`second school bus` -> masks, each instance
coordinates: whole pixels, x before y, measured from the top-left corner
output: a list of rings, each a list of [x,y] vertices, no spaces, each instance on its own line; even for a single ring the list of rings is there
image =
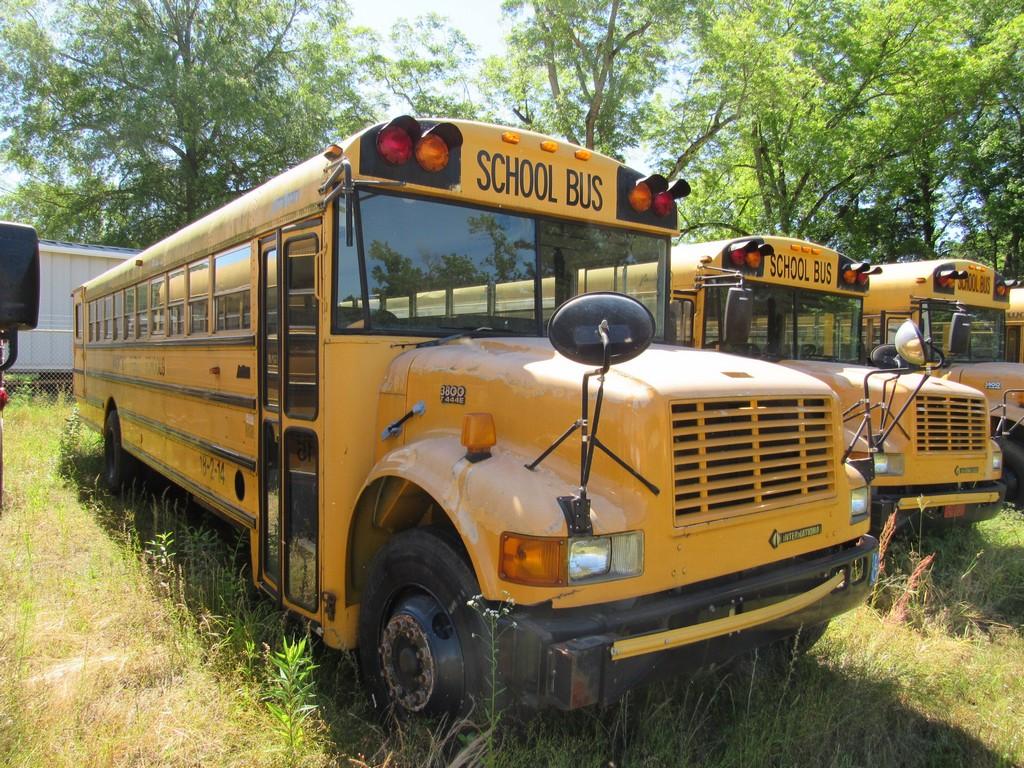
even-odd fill
[[[619,291],[645,304],[663,336],[668,308],[669,248],[681,186],[641,174],[596,153],[537,134],[475,123],[402,118],[367,129],[171,236],[76,291],[75,391],[84,419],[104,433],[107,481],[117,487],[134,457],[172,478],[203,504],[250,531],[253,579],[273,600],[310,621],[329,646],[356,649],[374,703],[410,712],[463,712],[487,686],[487,625],[467,602],[479,593],[487,606],[514,599],[515,607],[498,639],[499,680],[508,694],[529,705],[570,708],[612,700],[648,677],[821,627],[830,617],[863,601],[873,578],[877,542],[868,534],[868,490],[862,476],[844,464],[839,402],[821,381],[768,363],[657,344],[606,374],[600,438],[621,460],[598,453],[591,468],[589,517],[573,519],[562,501],[580,492],[581,452],[575,439],[544,453],[565,430],[578,426],[584,367],[556,354],[544,337],[551,314],[573,296],[596,291]]]
[[[1024,416],[1024,366],[1003,361],[1006,318],[1010,305],[1011,283],[990,266],[963,259],[921,261],[882,265],[865,300],[865,329],[868,337],[875,340],[888,339],[896,325],[909,317],[919,323],[925,335],[945,355],[948,377],[982,391],[987,399],[990,425],[1003,450],[1005,460],[1004,477],[1007,487],[1006,499],[1024,507],[1024,428],[1015,426]],[[970,331],[966,351],[950,352],[949,331],[954,312],[966,312],[970,318]]]
[[[998,513],[1005,490],[999,481],[1001,452],[989,437],[986,400],[978,390],[935,376],[922,383],[922,374],[879,374],[861,364],[861,310],[876,290],[877,269],[854,261],[826,247],[792,238],[761,236],[676,246],[672,255],[674,297],[681,305],[682,340],[697,347],[730,348],[721,343],[724,285],[741,282],[752,291],[753,321],[749,338],[734,351],[771,360],[814,376],[829,385],[841,399],[852,459],[871,457],[873,466],[872,494],[874,523],[877,529],[895,510],[904,521],[923,513],[933,521],[976,521]],[[863,419],[865,383],[873,413],[872,434],[878,437],[911,400],[882,445],[867,445]]]

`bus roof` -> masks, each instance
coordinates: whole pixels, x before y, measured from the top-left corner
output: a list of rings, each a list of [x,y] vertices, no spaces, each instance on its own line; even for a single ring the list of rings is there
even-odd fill
[[[417,194],[438,197],[460,203],[494,206],[509,211],[569,218],[670,236],[677,232],[675,209],[659,219],[651,211],[637,214],[627,205],[626,194],[643,175],[605,155],[534,132],[469,121],[424,119],[414,122],[424,133],[441,125],[454,126],[461,143],[452,149],[448,168],[430,176],[412,161],[400,167],[384,162],[377,151],[376,136],[391,123],[373,125],[327,149],[339,150],[351,163],[354,181],[375,180]],[[304,162],[194,222],[82,286],[86,290],[116,290],[195,259],[222,251],[284,225],[321,212],[323,195],[319,190],[333,164],[326,152]]]
[[[961,302],[966,305],[981,308],[1007,309],[1009,304],[1009,290],[1002,296],[997,295],[997,287],[1004,282],[1002,276],[990,266],[966,259],[942,259],[888,264],[881,265],[881,273],[872,277],[871,288],[865,299],[865,312],[872,313],[883,311],[910,311],[916,301],[931,299]],[[950,272],[961,275],[952,280],[951,286],[943,286],[940,282],[940,274]]]
[[[843,281],[841,266],[852,261],[841,254],[825,246],[794,238],[769,235],[754,235],[743,237],[697,243],[681,243],[672,249],[672,285],[675,290],[687,290],[695,287],[697,275],[701,271],[706,277],[721,270],[740,272],[746,280],[844,295],[862,295],[865,291],[863,284],[848,284]],[[754,268],[749,263],[739,266],[730,260],[728,250],[745,246],[752,255],[756,245],[760,256]]]

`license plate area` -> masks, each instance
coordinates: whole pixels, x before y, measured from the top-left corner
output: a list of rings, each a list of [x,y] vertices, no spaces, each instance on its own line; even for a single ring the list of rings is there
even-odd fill
[[[966,504],[954,504],[952,505],[948,505],[943,508],[943,517],[946,519],[953,519],[963,517],[966,515]]]

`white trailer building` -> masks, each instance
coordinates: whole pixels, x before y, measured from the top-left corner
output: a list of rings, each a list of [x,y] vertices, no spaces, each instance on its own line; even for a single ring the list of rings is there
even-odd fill
[[[19,346],[18,357],[8,375],[26,374],[35,383],[50,386],[70,381],[72,358],[73,313],[71,290],[139,252],[132,249],[40,239],[40,303],[37,329],[30,331],[22,331],[18,337]]]

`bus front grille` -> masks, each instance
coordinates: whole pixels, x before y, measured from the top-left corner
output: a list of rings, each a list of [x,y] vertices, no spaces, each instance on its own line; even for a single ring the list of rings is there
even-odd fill
[[[835,495],[835,464],[832,402],[826,398],[781,398],[743,399],[671,403],[675,525],[680,526],[704,520],[747,514]]]
[[[915,403],[917,450],[922,453],[956,452],[961,453],[985,452],[989,435],[988,423],[989,419],[986,401],[982,398],[962,397],[918,394]]]

